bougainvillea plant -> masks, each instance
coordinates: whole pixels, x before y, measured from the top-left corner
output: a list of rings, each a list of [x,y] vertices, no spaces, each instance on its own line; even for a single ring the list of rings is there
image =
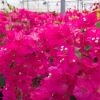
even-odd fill
[[[0,100],[99,100],[100,98],[100,18],[96,15],[98,15],[96,11],[94,12],[80,12],[76,10],[74,11],[67,11],[65,17],[60,14],[48,13],[38,13],[29,11],[22,9],[17,9],[9,13],[5,12],[0,12]]]

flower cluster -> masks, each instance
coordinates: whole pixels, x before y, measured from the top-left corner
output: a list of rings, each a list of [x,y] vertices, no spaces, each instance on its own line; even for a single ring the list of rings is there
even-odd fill
[[[23,9],[18,9],[8,13],[4,12],[0,12],[0,100],[58,100],[99,100],[100,98],[100,59],[100,20],[97,15],[97,12],[91,12],[93,13],[85,12],[80,12],[76,10],[74,11],[67,11],[64,17],[60,14],[50,13],[39,13],[27,11]]]

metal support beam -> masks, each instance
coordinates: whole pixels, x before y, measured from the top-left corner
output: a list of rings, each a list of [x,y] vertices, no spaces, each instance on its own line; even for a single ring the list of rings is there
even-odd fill
[[[27,0],[27,8],[29,11],[29,0]]]
[[[64,16],[65,12],[65,0],[61,0],[61,12]]]
[[[83,10],[83,0],[80,0],[81,6],[81,10]]]
[[[23,9],[24,9],[24,0],[20,0],[20,4]]]
[[[79,10],[79,0],[77,0],[77,10]]]
[[[49,12],[49,1],[47,1],[47,12]]]

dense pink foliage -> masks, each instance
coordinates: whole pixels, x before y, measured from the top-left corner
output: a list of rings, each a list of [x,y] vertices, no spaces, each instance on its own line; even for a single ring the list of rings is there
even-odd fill
[[[0,88],[0,92],[3,96],[2,95],[3,100],[100,100],[100,28],[97,27],[96,24],[100,20],[97,16],[96,12],[89,13],[89,12],[81,13],[76,10],[72,12],[73,11],[67,11],[65,16],[60,15],[53,13],[37,13],[24,10],[18,10],[18,9],[10,13],[0,12]]]

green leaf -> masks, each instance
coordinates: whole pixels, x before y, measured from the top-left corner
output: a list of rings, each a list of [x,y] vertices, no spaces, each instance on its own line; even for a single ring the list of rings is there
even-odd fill
[[[50,57],[49,60],[50,60],[50,64],[52,64],[54,60],[53,57]]]
[[[0,87],[4,87],[5,85],[5,79],[2,75],[2,78],[0,75]]]
[[[0,34],[0,38],[4,38],[6,35],[7,34],[4,33]]]
[[[96,25],[97,28],[100,28],[100,22],[97,22]]]
[[[70,98],[70,100],[77,100],[75,96],[73,95],[71,95]]]
[[[32,79],[32,87],[38,87],[39,86],[41,81],[43,77],[44,76],[37,76],[37,77]]]
[[[77,48],[76,48],[75,52],[77,57],[80,59],[82,56],[82,55],[79,50],[81,49]]]
[[[9,64],[10,68],[14,68],[16,63],[14,62],[16,61],[13,61]]]
[[[83,33],[87,32],[86,31],[86,29],[82,28],[81,31]]]
[[[84,49],[86,51],[90,50],[92,47],[93,46],[87,45],[89,46],[85,46]]]

